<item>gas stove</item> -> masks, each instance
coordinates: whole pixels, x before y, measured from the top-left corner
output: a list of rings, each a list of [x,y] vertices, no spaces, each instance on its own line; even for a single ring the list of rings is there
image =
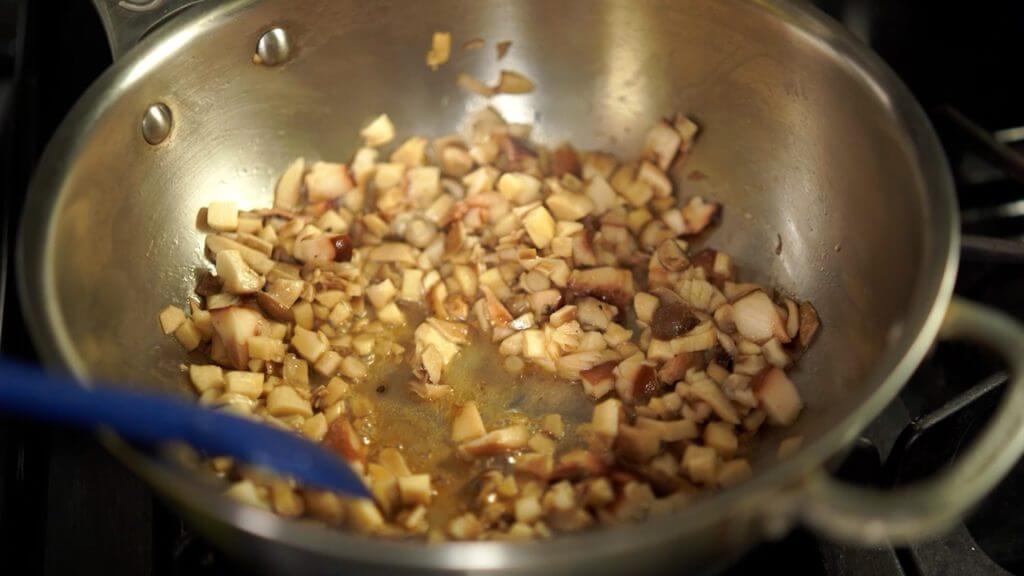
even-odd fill
[[[964,236],[956,293],[1024,317],[1024,301],[1017,297],[1024,285],[1024,143],[1024,95],[1008,77],[1007,55],[1017,53],[1016,39],[1024,26],[1024,5],[944,6],[930,0],[818,0],[818,4],[870,44],[896,69],[926,107],[943,142],[957,182]],[[135,575],[240,574],[217,550],[195,535],[136,478],[103,450],[90,435],[0,417],[0,550],[3,558],[20,558],[26,574],[122,573]],[[46,142],[75,99],[111,61],[101,27],[88,2],[47,3],[24,0],[0,0],[0,176],[3,180],[3,250],[0,254],[0,353],[30,361],[35,358],[13,289],[12,251],[16,224],[30,174]],[[1005,378],[998,364],[976,349],[956,344],[940,344],[934,349],[896,401],[864,432],[837,473],[847,481],[887,487],[923,478],[949,463],[983,426],[1000,397]],[[770,573],[774,567],[799,574],[946,574],[985,575],[1024,572],[1024,521],[1017,511],[1024,506],[1024,466],[1020,465],[962,524],[945,537],[906,548],[854,548],[828,542],[800,528],[780,541],[762,544],[726,574]]]

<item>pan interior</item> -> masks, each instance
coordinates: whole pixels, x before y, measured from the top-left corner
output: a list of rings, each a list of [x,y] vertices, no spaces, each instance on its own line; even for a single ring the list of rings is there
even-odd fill
[[[849,56],[755,3],[729,0],[601,0],[523,0],[513,3],[442,0],[428,3],[268,0],[208,23],[202,33],[162,35],[160,44],[107,77],[108,90],[92,92],[80,131],[63,134],[73,154],[61,168],[40,176],[38,187],[56,189],[57,200],[45,223],[48,244],[29,248],[49,285],[27,298],[43,303],[61,357],[79,372],[173,393],[187,393],[178,368],[186,358],[177,343],[159,333],[155,315],[169,303],[184,303],[193,290],[197,270],[207,267],[195,215],[211,201],[234,197],[243,208],[269,205],[275,179],[295,156],[346,162],[359,145],[358,129],[383,111],[393,118],[400,136],[444,136],[487,102],[456,87],[458,71],[491,80],[504,68],[517,70],[537,82],[535,93],[493,98],[491,103],[511,121],[536,123],[535,137],[552,146],[566,139],[580,148],[606,149],[628,157],[639,150],[646,129],[660,117],[679,111],[694,116],[704,128],[694,154],[671,175],[680,194],[710,197],[725,204],[724,220],[707,244],[732,254],[743,275],[813,301],[824,323],[818,341],[793,375],[808,404],[797,426],[784,432],[817,439],[854,411],[881,386],[918,334],[940,291],[950,245],[949,199],[932,192],[905,110]],[[293,59],[275,68],[252,64],[260,33],[273,26],[286,28],[297,51]],[[155,147],[145,143],[138,128],[143,112],[153,102],[165,102],[175,115],[170,140]],[[449,30],[455,39],[451,63],[434,73],[423,62],[432,31]],[[500,39],[514,42],[507,58],[497,63],[491,45]],[[464,51],[458,46],[476,36],[490,42],[484,50]],[[776,438],[768,437],[765,454],[773,451]]]

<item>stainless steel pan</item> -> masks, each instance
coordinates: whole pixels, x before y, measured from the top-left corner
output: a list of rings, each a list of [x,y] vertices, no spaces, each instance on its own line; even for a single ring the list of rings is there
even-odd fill
[[[755,478],[740,487],[702,499],[678,515],[526,545],[490,543],[427,546],[366,539],[236,506],[192,476],[107,437],[108,445],[208,536],[236,555],[268,569],[326,573],[347,570],[557,573],[711,569],[726,562],[755,542],[802,520],[831,535],[865,541],[922,538],[948,527],[1005,474],[1024,449],[1024,337],[1019,326],[999,314],[951,298],[959,245],[957,209],[944,157],[928,122],[909,92],[877,58],[816,10],[794,2],[727,0],[436,0],[429,2],[326,0],[207,1],[173,15],[186,2],[97,0],[118,59],[81,99],[55,136],[37,172],[23,221],[19,258],[21,291],[36,341],[47,363],[78,375],[147,383],[147,389],[186,394],[176,370],[183,353],[156,329],[155,314],[168,302],[184,302],[204,257],[194,215],[211,200],[235,194],[244,207],[267,203],[276,176],[293,157],[345,159],[355,150],[358,127],[385,110],[405,134],[443,135],[483,102],[460,91],[453,81],[458,70],[495,78],[500,66],[524,72],[539,84],[533,95],[497,97],[493,104],[514,121],[536,121],[540,138],[631,153],[655,118],[679,110],[695,115],[706,129],[686,168],[709,176],[697,183],[674,173],[678,189],[719,199],[728,210],[712,242],[733,254],[743,269],[814,301],[826,326],[795,377],[809,405],[794,431],[807,439],[801,451],[781,464],[773,461],[774,438],[766,438]],[[829,459],[841,452],[896,394],[937,337],[966,337],[1001,351],[1014,377],[1000,411],[979,441],[956,464],[925,483],[887,493],[836,484],[825,472]],[[450,29],[458,43],[472,37],[514,41],[513,51],[499,66],[489,52],[456,53],[451,63],[434,74],[422,61],[431,32]],[[162,19],[162,25],[134,47],[135,41]],[[256,50],[273,66],[253,63]]]

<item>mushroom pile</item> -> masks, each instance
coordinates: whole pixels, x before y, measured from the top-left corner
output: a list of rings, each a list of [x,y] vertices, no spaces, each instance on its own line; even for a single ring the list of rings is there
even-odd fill
[[[530,539],[602,524],[630,521],[684,504],[699,491],[734,486],[752,473],[744,454],[762,425],[787,426],[796,420],[804,404],[787,371],[811,343],[820,324],[813,306],[761,285],[740,282],[733,262],[726,252],[689,247],[720,218],[720,204],[698,196],[681,198],[669,173],[691,153],[699,127],[684,115],[661,121],[650,130],[638,159],[625,161],[601,151],[580,152],[565,143],[551,150],[529,140],[531,126],[508,123],[490,107],[472,117],[466,133],[434,139],[412,136],[383,154],[396,136],[391,120],[383,114],[360,131],[364,144],[347,163],[295,160],[277,181],[272,208],[242,211],[230,200],[205,207],[206,248],[213,270],[202,274],[185,309],[169,305],[159,316],[162,329],[193,355],[183,369],[202,404],[289,429],[333,450],[363,477],[374,499],[350,500],[249,469],[226,458],[213,458],[209,465],[229,482],[229,496],[289,517],[309,517],[369,534],[463,540]],[[557,410],[532,415],[506,405],[488,411],[485,382],[499,377],[506,392],[538,393],[527,381],[576,395],[589,409],[584,419]],[[443,429],[443,436],[428,441],[388,435],[425,417],[423,430]],[[454,382],[461,365],[479,353],[491,354],[466,387]],[[404,397],[406,412],[388,405]]]

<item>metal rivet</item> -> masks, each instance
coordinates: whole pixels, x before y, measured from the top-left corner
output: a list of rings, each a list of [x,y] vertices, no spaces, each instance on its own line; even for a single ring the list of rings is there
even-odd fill
[[[154,145],[159,144],[165,140],[169,135],[171,131],[173,123],[172,113],[169,107],[162,103],[157,103],[148,107],[142,119],[141,127],[142,135],[149,144]]]
[[[286,31],[281,28],[273,28],[262,35],[257,46],[257,61],[262,64],[268,66],[275,66],[283,63],[288,60],[291,54],[291,45]]]

